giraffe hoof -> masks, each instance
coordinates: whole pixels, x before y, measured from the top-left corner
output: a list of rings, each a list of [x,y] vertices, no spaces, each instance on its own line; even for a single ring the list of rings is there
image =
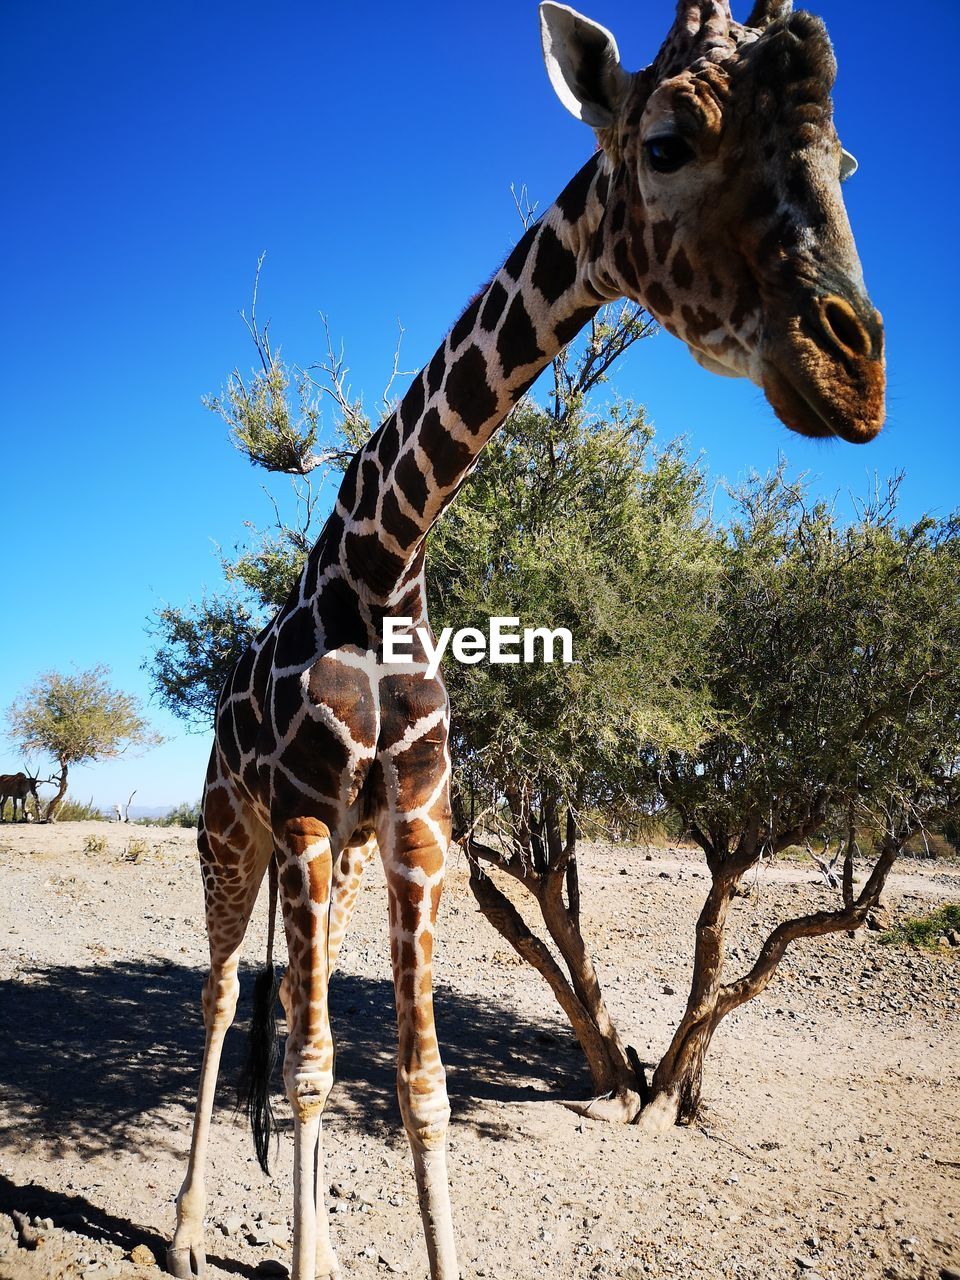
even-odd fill
[[[341,1270],[336,1256],[328,1254],[325,1258],[317,1257],[317,1269],[316,1280],[342,1280],[343,1274]]]
[[[205,1265],[205,1252],[202,1245],[183,1247],[176,1247],[172,1245],[167,1250],[166,1262],[167,1272],[177,1280],[203,1280],[206,1274]]]

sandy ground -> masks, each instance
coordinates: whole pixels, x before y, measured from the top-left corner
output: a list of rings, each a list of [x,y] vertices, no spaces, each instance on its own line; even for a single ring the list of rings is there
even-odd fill
[[[461,859],[452,864],[439,930],[437,1011],[454,1109],[449,1156],[463,1280],[696,1277],[713,1280],[933,1278],[960,1267],[960,956],[884,948],[870,933],[797,945],[768,993],[725,1022],[708,1059],[702,1122],[661,1137],[581,1119],[560,1103],[590,1091],[576,1047],[542,980],[523,966],[475,909]],[[0,1278],[14,1280],[158,1276],[157,1267],[128,1259],[137,1245],[162,1258],[185,1163],[202,1038],[198,997],[206,966],[200,888],[190,832],[93,824],[0,827]],[[393,1092],[395,1043],[382,874],[374,866],[363,889],[331,1000],[340,1053],[325,1142],[336,1240],[345,1280],[427,1275],[410,1162]],[[679,1016],[689,974],[691,931],[707,882],[696,856],[594,845],[582,854],[584,921],[620,1031],[645,1060],[656,1060]],[[230,1100],[243,1030],[229,1035],[209,1176],[208,1275],[253,1277],[289,1260],[292,1156],[287,1105],[272,1178],[262,1175]],[[781,864],[761,878],[755,898],[736,903],[731,964],[744,964],[777,914],[825,902],[827,892],[806,865]],[[886,899],[901,918],[960,897],[960,868],[926,863],[893,876]],[[264,955],[265,913],[262,901],[251,929],[238,1024],[247,1021],[251,971]],[[10,1213],[40,1220],[36,1250],[19,1248]],[[139,862],[126,859],[130,840],[147,842]],[[104,851],[84,852],[90,833],[106,838]]]

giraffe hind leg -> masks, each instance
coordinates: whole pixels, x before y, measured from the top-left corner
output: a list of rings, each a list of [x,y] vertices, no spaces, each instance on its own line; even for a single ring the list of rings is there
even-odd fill
[[[312,818],[292,818],[274,824],[282,904],[289,960],[280,992],[288,1027],[283,1070],[285,1089],[294,1114],[294,1220],[292,1280],[338,1280],[341,1273],[331,1242],[323,1193],[322,1114],[333,1083],[333,1045],[328,1004],[331,896],[334,877],[330,830],[324,823]]]
[[[188,1168],[177,1201],[177,1225],[167,1256],[167,1270],[179,1280],[200,1280],[205,1274],[203,1221],[206,1205],[205,1167],[218,1072],[224,1038],[234,1018],[239,990],[237,974],[241,945],[272,848],[270,834],[242,806],[224,781],[207,787],[204,804],[204,827],[198,836],[203,874],[207,928],[210,952],[210,968],[202,995],[205,1042]]]
[[[356,902],[365,869],[378,846],[375,832],[362,828],[357,830],[346,844],[333,864],[331,902],[329,916],[328,956],[330,973],[335,972],[340,951]]]
[[[414,1162],[418,1196],[432,1280],[457,1280],[460,1274],[457,1263],[446,1159],[446,1138],[450,1109],[434,1020],[432,986],[433,937],[444,874],[449,827],[441,803],[441,821],[429,824],[396,816],[383,820],[380,841],[389,897],[391,949],[398,1029],[397,1095]]]

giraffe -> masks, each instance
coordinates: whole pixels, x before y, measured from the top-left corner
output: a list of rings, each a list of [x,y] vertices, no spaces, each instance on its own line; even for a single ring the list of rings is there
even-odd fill
[[[398,1031],[397,1097],[411,1148],[432,1280],[458,1277],[445,1151],[450,1111],[434,1022],[431,952],[451,830],[447,698],[440,675],[429,680],[417,626],[427,626],[423,559],[427,533],[472,470],[484,445],[545,366],[606,302],[624,296],[643,304],[709,371],[753,380],[785,426],[809,436],[868,442],[883,425],[885,385],[882,320],[868,299],[840,187],[855,165],[838,140],[832,117],[833,51],[821,21],[781,0],[758,0],[745,24],[734,21],[727,0],[681,0],[666,40],[647,68],[629,74],[610,32],[560,3],[540,5],[543,51],[550,79],[563,105],[595,131],[599,147],[467,307],[390,416],[355,455],[343,479],[334,508],[285,605],[241,657],[221,692],[198,837],[211,958],[203,1001],[206,1038],[190,1156],[167,1265],[178,1278],[203,1275],[204,1171],[220,1052],[237,1003],[239,949],[263,878],[269,867],[271,935],[255,998],[255,1019],[272,1016],[272,904],[280,900],[289,958],[278,994],[288,1022],[282,1079],[294,1116],[293,1280],[340,1277],[323,1199],[322,1115],[334,1076],[327,988],[365,863],[378,849],[385,869]],[[410,617],[413,667],[383,662],[383,620]],[[252,1116],[260,1161],[267,1164],[266,1054],[261,1054]]]

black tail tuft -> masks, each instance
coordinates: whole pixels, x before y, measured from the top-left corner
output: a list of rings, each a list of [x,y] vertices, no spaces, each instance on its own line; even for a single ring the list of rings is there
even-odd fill
[[[238,1085],[237,1096],[237,1109],[246,1112],[251,1125],[257,1159],[265,1173],[270,1173],[268,1161],[270,1138],[276,1127],[270,1097],[270,1083],[278,1058],[278,1043],[276,1009],[279,986],[275,969],[271,961],[258,975],[254,987],[247,1056]]]

